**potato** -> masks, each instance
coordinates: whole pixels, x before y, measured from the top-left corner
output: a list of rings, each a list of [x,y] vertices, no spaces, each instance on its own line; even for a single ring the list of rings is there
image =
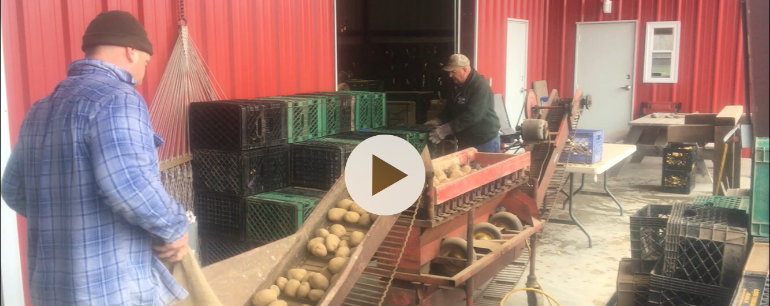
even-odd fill
[[[439,180],[445,177],[446,177],[446,173],[442,170],[436,170],[434,173],[434,177],[439,179]]]
[[[338,248],[342,247],[346,247],[349,248],[350,246],[348,241],[346,240],[341,240],[339,245]]]
[[[312,275],[318,273],[316,272],[308,272],[302,280],[300,280],[300,283],[307,282],[308,282],[310,278]]]
[[[311,251],[312,254],[318,257],[325,257],[328,253],[328,251],[325,246],[324,243],[318,243],[314,245],[312,250]]]
[[[351,233],[350,240],[350,245],[355,246],[359,245],[362,241],[364,238],[365,234],[361,232],[357,231],[355,231]]]
[[[315,244],[319,243],[323,244],[325,242],[325,238],[321,237],[317,237],[310,240],[307,245],[307,250],[310,252],[312,252],[312,248]]]
[[[328,266],[326,267],[324,267],[319,273],[328,279],[330,279],[334,274],[329,270]]]
[[[316,229],[315,236],[317,236],[315,237],[326,238],[327,235],[329,235],[329,231],[325,229],[318,229],[317,231]]]
[[[354,203],[350,206],[349,211],[354,212],[360,215],[362,215],[369,212],[365,210],[360,206],[357,203],[353,202]]]
[[[339,237],[343,237],[346,233],[346,230],[344,226],[339,224],[335,224],[331,226],[329,232]]]
[[[285,294],[288,296],[292,297],[296,297],[297,292],[300,285],[300,281],[295,279],[290,279],[287,283],[283,292]]]
[[[347,247],[338,247],[335,253],[335,256],[338,257],[349,257],[350,255],[350,249]]]
[[[293,279],[299,281],[300,281],[304,278],[307,273],[307,270],[299,268],[294,268],[296,269],[290,269],[287,274],[288,274],[288,279]]]
[[[337,208],[341,208],[347,210],[349,210],[349,207],[354,203],[352,200],[348,199],[341,199],[337,204]]]
[[[360,216],[359,214],[355,212],[349,211],[344,216],[344,221],[348,223],[355,224],[357,223],[360,218]]]
[[[335,284],[338,279],[339,279],[341,274],[337,273],[339,274],[335,274],[331,279],[330,284],[331,285]]]
[[[456,179],[461,177],[465,175],[464,174],[462,171],[458,170],[453,170],[449,178],[452,179]]]
[[[276,284],[280,290],[284,290],[284,288],[286,284],[288,281],[288,279],[284,277],[279,277],[276,282]]]
[[[309,292],[308,297],[311,301],[316,302],[317,302],[322,298],[325,293],[323,290],[314,289]]]
[[[327,252],[332,252],[336,251],[338,247],[340,242],[340,238],[337,236],[333,234],[329,234],[326,238],[325,242],[325,246],[327,250]]]
[[[461,168],[460,168],[459,164],[455,164],[457,163],[450,165],[449,169],[448,170],[449,174],[450,173],[456,170],[459,171],[460,171]]]
[[[278,300],[269,304],[268,306],[288,306],[287,302],[282,300]]]
[[[269,289],[273,290],[274,291],[279,295],[280,295],[281,291],[278,286],[274,285],[271,285]]]
[[[444,177],[446,178],[441,179],[440,184],[443,184],[449,181],[451,179]]]
[[[344,267],[347,262],[347,258],[339,257],[335,257],[335,258],[329,261],[328,267],[329,271],[333,274],[336,274],[340,272]]]
[[[368,214],[370,215],[370,218],[372,222],[375,222],[379,216],[380,215],[377,215],[372,213]]]
[[[309,282],[312,289],[327,290],[329,286],[329,279],[328,279],[322,275],[317,273],[318,274],[314,274],[311,278]]]
[[[367,214],[362,214],[357,223],[360,225],[367,226],[368,226],[372,224],[372,221],[369,213],[365,213]]]
[[[311,289],[309,282],[302,282],[300,286],[297,291],[296,297],[301,298],[307,298],[308,294]]]
[[[333,208],[329,210],[328,215],[328,219],[333,222],[340,222],[345,214],[349,211],[346,210],[341,208]]]
[[[435,186],[440,185],[440,180],[438,179],[439,178],[434,176],[433,181],[433,185]]]
[[[469,164],[466,164],[462,166],[460,170],[465,174],[466,174],[470,173],[473,169],[472,168]]]
[[[264,289],[257,293],[253,296],[251,301],[253,306],[267,306],[271,303],[277,301],[278,295],[276,292],[270,289]]]

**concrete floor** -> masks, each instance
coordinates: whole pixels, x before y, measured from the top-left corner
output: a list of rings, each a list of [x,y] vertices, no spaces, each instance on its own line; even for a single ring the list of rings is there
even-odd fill
[[[676,202],[689,200],[698,195],[708,195],[711,191],[711,181],[709,177],[698,177],[695,190],[689,195],[666,194],[660,192],[661,158],[650,157],[638,164],[627,163],[616,178],[610,178],[609,189],[618,198],[625,210],[624,216],[620,216],[618,207],[609,197],[583,194],[578,194],[574,200],[574,214],[593,238],[593,248],[588,248],[587,238],[577,226],[549,223],[538,244],[536,266],[537,276],[540,283],[547,292],[559,301],[562,306],[604,306],[615,292],[618,265],[621,258],[630,256],[629,227],[629,216],[647,204],[672,204]],[[505,306],[526,305],[526,293],[518,292],[506,300]],[[742,188],[748,188],[751,159],[744,159],[742,163]],[[592,177],[586,177],[585,191],[603,191],[601,175],[595,183]],[[553,210],[551,218],[569,220],[568,210],[560,208],[564,197]],[[516,287],[523,287],[529,272],[525,272]],[[712,164],[707,161],[710,173],[713,173]],[[579,185],[579,176],[576,175],[576,189]]]

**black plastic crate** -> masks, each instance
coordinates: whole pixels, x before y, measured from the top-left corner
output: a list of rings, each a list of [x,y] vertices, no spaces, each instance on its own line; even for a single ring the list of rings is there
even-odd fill
[[[299,229],[325,195],[325,191],[296,187],[290,187],[245,198],[246,221],[245,239],[263,243],[269,243],[284,238],[293,234]]]
[[[212,235],[223,235],[234,238],[242,238],[244,226],[244,218],[245,214],[244,207],[244,198],[239,196],[225,194],[212,192],[198,191],[195,194],[194,206],[198,229],[201,234]]]
[[[198,102],[191,103],[189,111],[190,143],[191,150],[199,149],[231,151],[245,150],[286,144],[287,140],[286,105],[274,102],[258,102],[246,100],[226,100],[228,101]]]
[[[356,91],[365,91],[380,92],[384,91],[383,82],[379,80],[368,80],[354,79],[350,79],[345,82],[349,86],[351,90]]]
[[[243,241],[237,238],[217,235],[200,235],[200,258],[202,267],[221,261],[225,260],[249,251],[260,246],[259,243],[251,241]]]
[[[666,193],[687,194],[691,193],[695,186],[697,176],[694,169],[689,171],[667,170],[663,170],[661,179],[662,191]]]
[[[231,152],[212,150],[194,150],[192,163],[193,169],[193,182],[196,190],[218,192],[242,196],[248,196],[285,187],[289,185],[288,173],[290,168],[289,157],[289,145],[282,145],[273,147],[242,151]]]
[[[319,140],[308,141],[292,144],[290,152],[291,160],[291,168],[290,181],[292,186],[320,189],[323,190],[328,190],[344,172],[345,163],[356,145],[354,144]]]
[[[707,222],[693,222],[685,224],[669,224],[666,250],[664,275],[675,278],[682,279],[704,284],[735,288],[741,278],[743,265],[747,253],[748,231],[744,228],[731,227],[725,224],[715,224]]]
[[[412,101],[415,103],[417,124],[421,124],[427,122],[427,113],[431,106],[431,100],[439,99],[436,91],[386,91],[386,99],[389,101]]]
[[[698,148],[697,145],[691,145],[680,144],[676,145],[671,145],[663,149],[663,170],[690,171],[694,170],[697,157]]]
[[[617,280],[617,306],[628,306],[647,305],[648,300],[650,273],[639,273],[635,272],[632,266],[632,262],[637,260],[627,258],[623,258],[619,264]]]
[[[632,258],[645,261],[654,261],[663,258],[665,249],[666,229],[669,216],[672,210],[672,205],[657,205],[651,204],[645,206],[630,217],[630,237]]]
[[[649,305],[674,306],[690,305],[707,306],[724,306],[729,304],[733,294],[733,290],[728,288],[697,283],[659,275],[652,274],[650,280]]]

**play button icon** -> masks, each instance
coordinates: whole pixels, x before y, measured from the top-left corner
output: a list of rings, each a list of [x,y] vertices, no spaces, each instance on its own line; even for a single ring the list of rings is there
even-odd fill
[[[406,174],[380,159],[376,155],[372,155],[372,197],[384,189],[408,176]]]
[[[423,189],[425,181],[425,169],[421,156],[410,143],[399,137],[388,135],[379,135],[367,139],[358,145],[353,151],[348,159],[345,170],[345,180],[348,191],[354,201],[367,211],[380,215],[392,215],[403,211],[412,205],[416,201]]]

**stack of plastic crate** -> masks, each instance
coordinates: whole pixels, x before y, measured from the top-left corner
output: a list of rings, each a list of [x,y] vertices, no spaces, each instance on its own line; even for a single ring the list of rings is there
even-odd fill
[[[670,143],[663,151],[663,165],[661,183],[663,192],[669,193],[690,194],[694,187],[696,182],[695,164],[697,159],[698,146],[694,144],[674,143]]]
[[[742,267],[745,260],[748,240],[745,211],[734,209],[686,203],[678,203],[673,206],[666,226],[664,260],[662,273],[651,275],[649,287],[649,305],[728,305],[741,275]]]
[[[653,273],[661,273],[662,269],[665,246],[666,230],[668,218],[672,210],[672,205],[651,205],[644,207],[630,217],[631,258],[624,258],[620,264],[617,283],[617,306],[630,306],[647,305],[648,299],[650,278]]]
[[[190,141],[193,157],[193,182],[195,190],[194,208],[197,219],[201,242],[201,261],[204,266],[233,256],[258,246],[260,242],[244,240],[245,220],[245,201],[248,196],[283,188],[288,186],[289,155],[287,121],[287,104],[275,101],[229,100],[223,101],[192,103],[189,111]]]

